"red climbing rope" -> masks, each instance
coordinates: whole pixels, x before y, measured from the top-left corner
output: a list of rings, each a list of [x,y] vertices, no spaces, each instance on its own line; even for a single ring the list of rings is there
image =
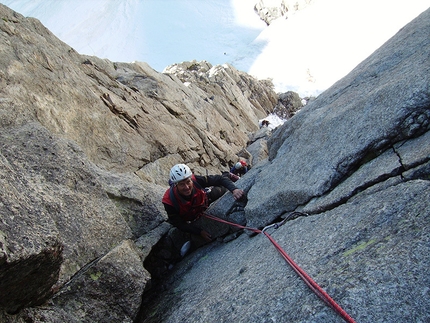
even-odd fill
[[[347,323],[355,323],[354,319],[347,314],[346,311],[341,308],[320,286],[302,269],[297,265],[274,239],[274,238],[265,231],[268,228],[273,226],[277,228],[285,222],[285,220],[280,223],[271,225],[261,230],[254,228],[243,226],[239,224],[227,221],[211,215],[204,213],[203,216],[212,220],[223,223],[243,229],[246,229],[256,233],[260,233],[265,235],[275,247],[282,256],[286,261],[311,289],[311,290],[344,319]]]

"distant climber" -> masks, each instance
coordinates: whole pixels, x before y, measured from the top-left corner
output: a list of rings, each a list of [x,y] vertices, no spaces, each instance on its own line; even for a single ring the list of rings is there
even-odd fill
[[[248,170],[248,166],[246,162],[247,161],[241,160],[235,164],[230,170],[230,174],[231,173],[237,176],[241,177],[245,174],[246,174]]]
[[[260,128],[264,127],[268,127],[270,123],[268,120],[263,120],[261,124],[261,127]]]

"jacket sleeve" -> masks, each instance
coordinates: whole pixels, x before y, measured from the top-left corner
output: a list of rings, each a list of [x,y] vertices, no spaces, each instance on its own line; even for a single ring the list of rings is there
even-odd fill
[[[230,179],[230,178],[220,175],[215,175],[199,176],[195,175],[198,184],[202,186],[203,188],[211,186],[222,186],[229,190],[231,192],[238,188],[236,186]]]
[[[176,210],[176,208],[170,205],[163,203],[165,209],[168,216],[168,222],[180,230],[184,232],[192,233],[193,234],[200,235],[202,229],[192,224],[190,224],[183,220],[179,215]]]

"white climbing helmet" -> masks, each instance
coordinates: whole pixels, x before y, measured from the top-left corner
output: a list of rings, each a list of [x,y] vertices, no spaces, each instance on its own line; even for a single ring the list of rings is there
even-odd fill
[[[242,164],[241,162],[237,162],[235,165],[236,170],[237,169],[241,169],[243,165]]]
[[[183,164],[176,164],[171,168],[170,173],[170,181],[173,183],[177,183],[192,176],[192,174],[191,170],[187,165]]]

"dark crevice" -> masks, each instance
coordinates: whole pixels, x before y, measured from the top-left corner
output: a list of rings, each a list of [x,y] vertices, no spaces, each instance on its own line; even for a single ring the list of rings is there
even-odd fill
[[[401,157],[397,150],[393,146],[393,151],[396,155],[398,158],[399,163],[401,166],[401,170],[399,175],[401,176],[402,180],[404,180],[403,173],[406,169],[406,167],[405,167]]]
[[[125,111],[120,107],[116,106],[113,102],[108,93],[105,93],[100,97],[103,102],[110,110],[113,114],[117,116],[129,125],[132,129],[136,130],[138,127],[138,123],[135,116],[131,116]]]
[[[53,299],[54,298],[60,294],[62,290],[84,274],[103,257],[106,255],[102,255],[92,260],[86,264],[78,271],[72,276],[70,278],[67,282],[62,285],[60,290],[59,290],[58,294],[54,295]]]

